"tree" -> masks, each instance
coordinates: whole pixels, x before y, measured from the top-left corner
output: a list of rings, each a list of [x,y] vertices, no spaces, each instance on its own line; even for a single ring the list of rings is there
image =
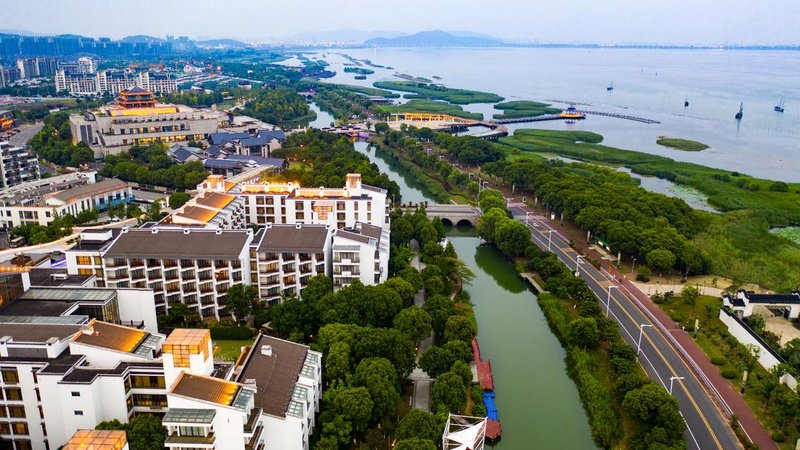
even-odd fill
[[[377,134],[383,134],[389,131],[390,129],[389,125],[385,122],[378,122],[374,125],[374,129]]]
[[[350,440],[350,436],[352,432],[352,424],[346,420],[344,416],[337,414],[334,418],[323,423],[322,430],[323,439],[328,438],[335,440],[336,446],[330,448],[338,449],[340,445],[346,445]]]
[[[190,195],[184,192],[175,192],[168,197],[168,204],[171,209],[177,209],[184,205],[187,201],[191,198]]]
[[[344,380],[350,372],[350,346],[345,342],[335,342],[330,348],[325,357],[325,373],[329,380],[339,379]]]
[[[424,439],[420,439],[414,438],[412,439],[399,440],[394,447],[394,450],[436,450],[437,448],[433,440]]]
[[[461,377],[453,372],[447,372],[438,377],[433,384],[432,393],[432,403],[435,409],[439,405],[443,405],[450,413],[459,413],[463,407],[466,401],[466,388]]]
[[[443,337],[448,318],[454,313],[454,309],[452,301],[448,297],[441,295],[431,295],[426,300],[423,309],[428,312],[432,319],[432,327],[437,337]]]
[[[444,341],[459,340],[465,342],[471,342],[477,333],[477,328],[475,323],[466,316],[454,315],[447,319],[444,332]]]
[[[307,302],[314,303],[322,299],[324,296],[333,292],[332,280],[323,274],[319,274],[310,278],[306,287],[302,289],[301,294],[302,300]]]
[[[393,326],[407,336],[415,343],[429,336],[432,330],[432,320],[430,315],[422,308],[412,306],[401,311],[394,319]]]
[[[492,208],[480,216],[477,221],[477,226],[476,226],[478,235],[483,239],[489,242],[493,242],[495,239],[495,234],[498,226],[503,223],[510,220],[503,209],[497,208]]]
[[[673,397],[662,387],[651,382],[627,393],[623,401],[623,406],[633,418],[641,424],[641,431],[650,438],[655,438],[663,444],[672,444],[683,440],[684,422],[679,412],[677,400]],[[662,430],[666,433],[650,434],[658,429]],[[652,439],[645,439],[651,442]]]
[[[158,324],[158,329],[179,327],[184,328],[196,328],[201,322],[200,315],[183,303],[173,303],[169,305],[168,314],[158,316],[159,326]]]
[[[647,253],[646,258],[647,265],[656,270],[664,271],[669,270],[676,264],[676,256],[671,251],[664,249],[654,249]]]
[[[418,363],[419,367],[423,370],[432,378],[437,378],[442,374],[449,371],[454,361],[453,355],[450,352],[443,348],[438,346],[433,346],[424,352],[420,358]]]
[[[465,386],[470,386],[473,380],[473,375],[470,367],[465,361],[456,360],[451,367],[450,372],[454,373],[460,376]]]
[[[154,221],[159,221],[163,218],[163,214],[161,210],[161,199],[156,200],[149,206],[147,214],[147,220]]]
[[[397,245],[407,245],[414,236],[414,228],[410,220],[404,216],[400,216],[391,223],[391,235],[390,239],[392,244]]]
[[[369,424],[373,408],[373,402],[367,389],[363,387],[354,387],[352,388],[342,388],[336,395],[333,400],[333,408],[335,412],[343,417],[352,424],[355,432],[364,431]]]
[[[700,295],[699,289],[697,285],[692,285],[688,284],[683,287],[681,294],[683,298],[686,302],[692,306],[692,310],[695,315],[696,313],[696,307],[697,301]]]
[[[412,304],[415,295],[418,290],[411,283],[400,277],[393,277],[386,280],[383,285],[393,290],[399,294],[404,305]]]
[[[415,438],[436,441],[441,438],[442,433],[437,418],[433,415],[425,411],[418,409],[414,409],[401,419],[397,427],[396,436],[397,440],[411,439]]]
[[[126,211],[125,214],[126,218],[137,218],[141,217],[143,213],[139,205],[134,204],[132,203],[128,203],[126,207]]]
[[[595,319],[593,318],[579,318],[569,323],[569,341],[574,345],[576,345],[582,348],[596,348],[600,342],[600,332]]]
[[[512,257],[522,254],[530,241],[530,232],[525,224],[516,220],[508,220],[499,224],[495,232],[495,243],[500,250],[507,256]]]
[[[168,433],[166,428],[162,426],[160,418],[156,416],[148,414],[136,415],[130,420],[128,428],[128,442],[131,450],[149,450],[155,448],[163,448]]]
[[[473,354],[470,346],[467,342],[459,340],[451,340],[446,342],[443,346],[443,348],[452,354],[453,360],[463,361],[467,363],[471,362],[473,358]]]
[[[496,190],[490,189],[485,189],[480,192],[479,197],[479,204],[482,211],[488,211],[493,208],[498,208],[505,211],[506,206],[506,202],[501,192]]]
[[[239,325],[243,325],[253,310],[254,303],[257,299],[258,294],[255,288],[246,284],[237,283],[230,287],[227,292],[226,308],[231,312]]]
[[[337,438],[333,436],[324,435],[316,444],[313,448],[316,450],[339,450],[340,444]],[[345,443],[349,441],[349,433],[352,429],[349,423],[345,421],[344,423],[347,424],[348,435]]]
[[[384,358],[368,358],[361,361],[358,366],[353,381],[356,386],[365,386],[373,402],[372,418],[374,422],[383,417],[391,416],[395,411],[400,400],[400,396],[397,390],[398,383],[395,369],[390,361]]]

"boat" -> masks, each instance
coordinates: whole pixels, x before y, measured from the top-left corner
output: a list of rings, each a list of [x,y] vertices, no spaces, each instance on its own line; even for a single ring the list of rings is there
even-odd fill
[[[783,113],[784,111],[784,104],[785,106],[784,98],[782,97],[777,105],[774,106],[774,111]]]
[[[689,105],[688,97],[689,96],[685,97],[684,103],[684,107],[688,107]]]
[[[743,116],[743,102],[741,102],[740,105],[739,111],[736,113],[735,118],[737,120],[741,120]]]
[[[611,91],[614,90],[613,82],[609,82],[611,83],[607,86],[607,91]]]
[[[365,80],[367,79],[366,75],[362,74],[359,74],[354,77],[355,80]]]
[[[570,104],[569,107],[562,111],[559,116],[565,119],[570,120],[584,119],[585,115],[576,109],[573,104]]]

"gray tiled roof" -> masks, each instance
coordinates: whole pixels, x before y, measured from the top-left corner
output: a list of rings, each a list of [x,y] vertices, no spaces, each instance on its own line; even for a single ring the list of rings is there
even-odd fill
[[[328,228],[324,225],[293,225],[273,225],[265,230],[265,235],[260,244],[258,250],[260,252],[270,252],[285,251],[305,253],[314,253],[323,251],[328,235]]]
[[[193,259],[237,259],[248,242],[248,232],[244,230],[230,230],[220,231],[192,230],[187,233],[182,230],[169,230],[161,229],[156,232],[152,229],[142,230],[129,229],[110,245],[103,257],[110,258],[119,257],[181,259],[179,258]]]

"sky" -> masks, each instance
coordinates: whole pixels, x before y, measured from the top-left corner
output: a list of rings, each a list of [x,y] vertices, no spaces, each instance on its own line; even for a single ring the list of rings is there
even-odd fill
[[[162,37],[168,35],[187,35],[191,38],[206,37],[230,37],[252,42],[341,29],[368,31],[387,30],[410,33],[433,29],[470,31],[522,42],[600,43],[727,44],[800,45],[800,0],[571,0],[567,1],[515,0],[470,1],[430,0],[379,1],[373,0],[1,0],[0,30],[22,30],[43,34],[73,33],[89,36],[119,38],[129,35],[144,34]]]

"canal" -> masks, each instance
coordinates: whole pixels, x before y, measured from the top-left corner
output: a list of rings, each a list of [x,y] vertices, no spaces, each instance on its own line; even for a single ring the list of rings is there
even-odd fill
[[[592,441],[589,426],[575,386],[566,373],[564,360],[565,352],[550,330],[533,293],[522,280],[514,269],[494,247],[480,245],[479,239],[472,228],[450,228],[447,233],[459,256],[477,276],[466,288],[474,305],[479,328],[478,338],[483,356],[491,361],[497,396],[496,401],[504,434],[495,448],[512,450],[543,449],[581,449],[596,448]],[[379,155],[364,142],[356,142],[356,149],[365,155],[399,185],[404,202],[434,201],[415,180],[390,158]],[[330,122],[325,113],[316,109],[320,122]]]

